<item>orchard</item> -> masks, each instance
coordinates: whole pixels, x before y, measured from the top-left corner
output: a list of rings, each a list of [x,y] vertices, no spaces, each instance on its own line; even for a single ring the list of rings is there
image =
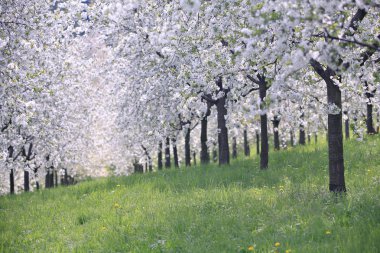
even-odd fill
[[[349,0],[320,1],[292,0],[275,1],[269,0],[59,0],[2,0],[0,4],[0,194],[7,196],[30,191],[63,191],[99,178],[138,178],[146,180],[170,173],[184,173],[201,178],[212,166],[217,179],[219,173],[233,177],[235,173],[243,173],[242,178],[263,177],[269,172],[285,178],[287,170],[278,169],[290,159],[298,163],[306,153],[315,154],[302,162],[313,164],[322,161],[319,190],[310,185],[308,191],[332,197],[339,202],[356,193],[357,181],[352,181],[354,164],[350,159],[359,151],[370,154],[358,167],[364,171],[378,171],[370,177],[379,190],[379,163],[380,92],[380,2],[376,0],[361,1]],[[166,242],[170,239],[161,239],[150,249],[173,253]],[[278,242],[273,241],[273,252],[290,252]],[[146,252],[145,248],[136,247],[108,251]],[[254,251],[256,246],[247,242],[239,252]],[[0,241],[0,250],[13,250]],[[212,249],[200,248],[192,252],[212,252]],[[242,161],[248,170],[238,172]],[[272,249],[258,247],[258,253]],[[78,249],[62,247],[64,252]],[[175,252],[187,252],[182,247]],[[297,152],[301,154],[299,158],[294,157]],[[60,186],[77,184],[66,188]],[[57,249],[44,248],[51,252]],[[327,252],[320,248],[317,252]]]

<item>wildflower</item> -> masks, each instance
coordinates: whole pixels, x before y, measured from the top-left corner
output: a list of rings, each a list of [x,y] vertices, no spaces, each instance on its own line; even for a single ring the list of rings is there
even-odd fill
[[[118,184],[119,185],[115,185],[118,187],[122,186]]]
[[[284,252],[287,253],[291,253],[291,249],[288,249]]]
[[[114,203],[114,206],[112,206],[116,209],[122,208],[121,207],[118,203]]]
[[[253,247],[252,245],[248,247],[248,251],[253,251],[254,249],[254,245]]]
[[[108,229],[104,226],[102,226],[101,230],[104,231]]]
[[[330,235],[332,232],[330,230],[326,230],[325,233],[326,235]]]
[[[275,245],[275,247],[280,247],[281,244],[278,242],[276,242]]]

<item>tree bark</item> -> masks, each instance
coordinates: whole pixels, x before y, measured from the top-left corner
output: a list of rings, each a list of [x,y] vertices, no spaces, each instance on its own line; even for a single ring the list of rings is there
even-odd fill
[[[10,171],[10,194],[14,194],[15,193],[15,189],[14,184],[15,186],[14,181],[14,171],[12,168]]]
[[[196,157],[196,153],[197,152],[193,151],[193,165],[196,166],[197,164]]]
[[[169,137],[166,138],[165,153],[165,168],[170,168],[171,166],[170,151],[170,141]]]
[[[30,188],[29,183],[30,185],[29,180],[29,172],[25,170],[24,171],[24,190],[25,192],[29,192]]]
[[[250,149],[248,141],[248,133],[247,129],[244,129],[244,134],[243,132],[244,138],[244,152],[245,156],[248,156],[249,158],[250,154]]]
[[[290,132],[290,142],[292,147],[294,147],[294,133],[292,129]]]
[[[162,143],[160,140],[158,147],[158,154],[157,158],[158,160],[157,167],[158,165],[158,170],[162,170],[163,166],[162,157]]]
[[[318,134],[316,133],[314,133],[314,137],[315,143],[316,145],[318,141]]]
[[[259,155],[260,153],[260,136],[257,130],[256,133],[256,154]]]
[[[310,62],[315,71],[323,78],[327,86],[327,95],[328,103],[337,106],[340,110],[338,114],[333,114],[329,112],[328,117],[328,137],[329,159],[329,179],[330,177],[329,190],[332,192],[346,192],[344,170],[343,144],[342,121],[342,111],[341,92],[339,86],[337,86],[331,78],[336,73],[328,67],[325,71],[320,63],[312,59]]]
[[[376,132],[373,123],[373,108],[372,99],[374,96],[374,91],[370,91],[367,82],[365,82],[365,90],[366,90],[365,94],[367,98],[367,115],[366,122],[367,130],[367,134],[375,134]]]
[[[312,143],[311,142],[311,134],[309,132],[307,135],[308,140],[308,144]]]
[[[173,138],[172,140],[173,152],[174,160],[174,164],[175,168],[179,168],[178,153],[177,151],[176,138]]]
[[[299,128],[300,128],[299,137],[299,144],[301,145],[305,145],[306,143],[305,133],[303,121],[304,119],[304,115],[303,111],[300,118],[301,122]]]
[[[210,161],[210,156],[207,144],[208,136],[208,116],[209,116],[211,112],[210,108],[211,106],[209,102],[207,102],[207,110],[206,115],[202,118],[201,123],[201,153],[200,157],[201,161],[201,164],[208,164]]]
[[[226,93],[225,95],[218,99],[216,103],[217,109],[218,134],[219,160],[219,165],[229,164],[230,163],[230,159],[228,137],[228,132],[226,124],[226,117],[227,113],[226,102]],[[223,90],[222,82],[222,78],[218,78],[217,83],[221,90]]]
[[[187,167],[191,166],[191,158],[190,141],[191,129],[189,128],[187,128],[185,138],[185,164]]]
[[[232,154],[232,156],[235,160],[237,157],[237,142],[236,137],[233,137],[232,150],[233,148]]]
[[[380,127],[380,110],[379,112],[380,109],[378,109],[377,114],[377,133],[380,133],[379,131]]]
[[[266,113],[260,115],[261,132],[261,142],[260,163],[260,168],[262,169],[266,169],[268,168],[269,156],[268,133],[267,124],[267,114]],[[266,86],[266,82],[264,77],[263,77],[261,78],[260,79],[259,89],[260,101],[261,101],[260,108],[263,112],[265,110],[264,101],[264,100],[266,96],[267,87]]]
[[[280,122],[280,120],[278,116],[274,116],[274,119],[272,120],[274,132],[274,150],[278,151],[279,149],[280,151],[280,142],[278,129]]]
[[[54,170],[54,186],[57,187],[58,187],[58,175],[57,170]]]

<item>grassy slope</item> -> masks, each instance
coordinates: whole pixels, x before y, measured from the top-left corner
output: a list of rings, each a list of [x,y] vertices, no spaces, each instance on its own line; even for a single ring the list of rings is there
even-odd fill
[[[0,198],[0,252],[245,252],[252,244],[257,252],[284,252],[289,249],[293,252],[380,252],[380,137],[370,137],[364,142],[351,141],[345,144],[347,196],[341,199],[328,193],[327,155],[325,146],[311,146],[271,154],[269,171],[259,171],[257,157],[249,159],[242,158],[233,162],[231,167],[210,166],[160,172],[149,175],[136,175],[129,177],[113,178],[84,182],[76,186]],[[282,245],[276,249],[275,242]]]

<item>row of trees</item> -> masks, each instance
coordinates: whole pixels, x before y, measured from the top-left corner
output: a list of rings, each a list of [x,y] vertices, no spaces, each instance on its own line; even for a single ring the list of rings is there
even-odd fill
[[[190,165],[192,155],[200,153],[200,162],[209,163],[212,150],[217,149],[219,165],[230,164],[230,144],[235,157],[239,140],[243,140],[245,154],[249,153],[249,136],[257,136],[260,153],[260,167],[265,170],[270,164],[269,156],[268,133],[273,133],[275,150],[286,145],[294,145],[298,131],[300,144],[305,143],[308,136],[326,131],[328,135],[330,190],[336,192],[345,191],[343,147],[343,122],[347,129],[351,125],[359,139],[365,132],[372,134],[376,132],[374,119],[379,120],[379,38],[379,3],[375,1],[302,1],[288,0],[279,2],[247,0],[202,1],[198,0],[163,1],[77,1],[71,0],[54,2],[49,6],[43,1],[35,0],[28,4],[18,0],[7,0],[0,8],[1,95],[1,119],[2,175],[8,175],[18,168],[27,171],[38,168],[71,168],[71,174],[103,175],[106,165],[115,164],[117,174],[133,169],[133,164],[146,163],[148,170],[169,165],[170,143],[172,143],[175,167],[180,165],[182,146],[186,165]],[[43,174],[47,170],[36,170]]]

